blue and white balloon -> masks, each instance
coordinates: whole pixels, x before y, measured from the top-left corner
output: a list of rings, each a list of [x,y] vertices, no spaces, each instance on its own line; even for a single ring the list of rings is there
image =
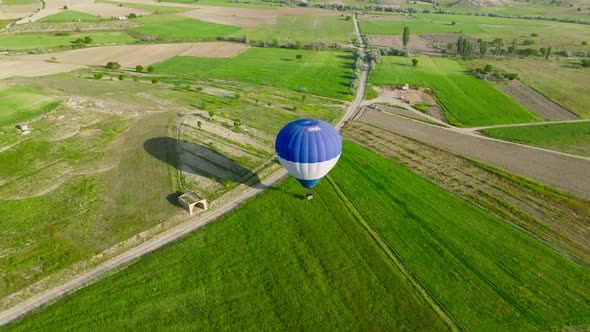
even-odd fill
[[[283,167],[303,185],[306,189],[310,189],[316,185],[336,164],[342,152],[342,140],[337,130],[333,126],[326,122],[314,119],[301,119],[292,122],[283,127],[278,134],[276,138],[275,145],[276,152]]]

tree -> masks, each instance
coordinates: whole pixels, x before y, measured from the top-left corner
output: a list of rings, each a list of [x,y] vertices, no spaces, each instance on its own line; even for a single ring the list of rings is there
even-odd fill
[[[121,73],[118,77],[119,80],[124,80],[125,76],[122,74]]]
[[[511,46],[508,47],[508,50],[509,54],[513,55],[517,53],[517,39],[513,39]]]
[[[143,70],[143,66],[141,65],[137,65],[135,68],[137,72],[142,72]]]
[[[482,57],[486,54],[488,46],[488,42],[486,41],[480,40],[479,43],[480,56]]]
[[[149,73],[153,73],[154,71],[154,67],[150,65],[150,66],[147,67],[147,72]]]
[[[152,85],[153,84],[157,84],[159,81],[159,80],[154,78],[154,79],[151,80]]]
[[[349,16],[346,16],[345,20],[348,21],[352,20],[352,16],[351,15],[347,15]]]
[[[487,73],[491,72],[493,68],[490,64],[486,64],[483,69],[485,73]]]
[[[95,79],[101,79],[103,78],[103,74],[101,73],[95,73],[94,75]]]
[[[586,68],[590,67],[590,59],[582,59],[581,62],[581,66]]]
[[[417,66],[417,65],[419,61],[417,58],[412,58],[412,60],[411,60],[414,67]]]
[[[410,37],[410,31],[408,26],[404,26],[403,35],[403,44],[405,49],[407,45],[409,43]]]
[[[132,19],[137,17],[138,16],[134,13],[130,13],[128,16],[129,19]]]
[[[503,39],[499,38],[497,38],[493,40],[492,43],[495,47],[495,51],[494,53],[496,56],[501,54],[502,48],[504,44],[503,43]]]
[[[88,36],[85,36],[83,40],[83,41],[85,44],[89,44],[92,43],[92,38]]]
[[[191,91],[191,85],[186,85],[185,88],[186,91]]]
[[[202,127],[202,121],[198,121],[197,124],[200,130]]]
[[[545,51],[544,55],[545,59],[549,59],[549,58],[551,54],[551,46],[549,46]]]
[[[208,114],[210,118],[210,120],[212,120],[215,114],[213,111],[209,111]]]
[[[303,57],[303,55],[301,54],[297,54],[296,57],[297,60],[301,60]]]

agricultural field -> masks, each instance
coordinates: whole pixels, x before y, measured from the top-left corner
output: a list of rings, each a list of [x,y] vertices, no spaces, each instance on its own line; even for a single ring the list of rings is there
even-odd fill
[[[70,22],[74,21],[79,22],[95,22],[103,20],[99,17],[85,13],[72,10],[65,10],[56,14],[48,16],[42,18],[37,22]]]
[[[215,24],[200,21],[171,14],[159,14],[139,17],[131,21],[138,22],[144,26],[132,29],[133,32],[143,35],[158,37],[165,40],[172,39],[176,39],[180,41],[194,41],[214,39],[221,36],[226,36],[239,30],[239,27]]]
[[[465,15],[412,14],[412,20],[372,19],[364,19],[359,22],[362,34],[384,34],[401,35],[405,26],[409,26],[411,34],[428,33],[459,33],[490,41],[497,38],[503,38],[505,45],[509,44],[513,39],[517,39],[519,48],[533,47],[538,48],[552,45],[554,50],[566,49],[573,52],[587,50],[581,43],[585,41],[590,41],[590,32],[587,25],[547,21],[488,17]],[[534,44],[527,46],[521,46],[525,39],[533,40]],[[537,37],[532,37],[532,34],[537,34]]]
[[[198,326],[200,330],[231,329],[339,329],[382,329],[395,328],[413,330],[435,329],[443,331],[449,329],[400,271],[388,259],[365,231],[327,181],[319,184],[313,204],[301,199],[303,193],[295,179],[290,179],[256,199],[246,203],[234,213],[217,221],[204,229],[154,253],[118,273],[10,326],[7,330],[70,328],[79,330],[140,328],[155,330],[165,328],[180,329]],[[173,321],[168,320],[169,314],[175,317]]]
[[[4,50],[22,50],[38,48],[71,48],[72,42],[80,38],[91,37],[93,45],[120,43],[133,43],[138,41],[124,32],[96,32],[94,33],[73,33],[66,36],[62,36],[54,34],[49,34],[33,33],[13,35],[0,35],[0,47]]]
[[[587,85],[580,82],[590,82],[590,70],[579,67],[580,60],[571,60],[564,58],[557,59],[557,55],[553,55],[550,60],[516,59],[499,59],[495,61],[476,59],[468,61],[465,64],[471,68],[482,67],[489,63],[494,67],[503,71],[517,73],[520,80],[556,103],[573,113],[583,118],[590,118],[590,110],[587,105],[590,105],[590,96]]]
[[[585,285],[590,281],[590,273],[517,228],[449,194],[439,187],[400,166],[354,144],[346,142],[342,159],[329,178],[319,183],[312,203],[301,199],[302,190],[293,179],[245,204],[234,213],[181,241],[156,252],[119,272],[15,323],[9,330],[51,329],[55,326],[77,329],[99,329],[106,326],[124,328],[132,326],[156,329],[173,324],[177,328],[197,324],[203,329],[226,327],[245,329],[263,326],[270,328],[313,328],[326,327],[325,315],[331,314],[330,327],[427,329],[439,330],[448,328],[421,296],[431,297],[456,326],[469,330],[501,330],[517,326],[528,329],[555,329],[587,325],[590,309]],[[396,264],[389,260],[360,225],[368,225],[379,233]],[[174,323],[159,314],[164,306],[175,315]],[[417,293],[411,282],[419,283],[426,293]],[[348,305],[342,307],[343,297]]]
[[[23,137],[14,127],[15,117],[3,117],[0,163],[0,213],[5,221],[0,227],[0,237],[11,240],[0,243],[0,252],[4,257],[0,262],[0,297],[19,291],[39,280],[97,255],[107,257],[112,246],[156,225],[170,226],[182,219],[184,213],[168,200],[180,189],[179,174],[185,186],[202,189],[204,176],[210,185],[202,192],[208,200],[213,201],[242,182],[241,176],[259,168],[270,154],[263,149],[259,155],[243,154],[245,149],[252,153],[257,145],[272,146],[268,136],[274,135],[285,122],[300,117],[314,117],[332,121],[340,116],[343,106],[338,102],[286,90],[227,82],[185,80],[180,82],[152,84],[150,74],[139,75],[136,83],[125,73],[122,80],[117,79],[119,72],[104,71],[105,79],[92,79],[93,71],[30,79],[16,78],[5,81],[12,88],[2,90],[2,98],[10,98],[14,106],[21,97],[21,108],[29,108],[37,114],[40,106],[26,104],[32,97],[49,103],[55,100],[62,101],[61,107],[27,122],[33,132]],[[190,156],[203,151],[215,156],[223,153],[231,158],[234,167],[223,175],[234,181],[228,183],[216,173],[205,175],[207,167]],[[178,114],[204,113],[203,109],[216,115],[213,120],[203,119],[203,128],[197,128],[197,116],[184,122],[183,138],[198,137],[193,145],[182,145],[173,135],[180,119]],[[241,119],[241,127],[226,126],[225,120]],[[243,145],[227,146],[233,137]],[[292,109],[294,105],[302,105],[296,110]],[[181,154],[175,153],[179,145]]]
[[[232,58],[220,59],[189,57],[176,57],[155,65],[156,71],[160,73],[183,75],[195,77],[234,80],[251,83],[267,85],[294,90],[305,91],[311,94],[340,99],[350,100],[349,83],[352,74],[353,58],[352,53],[338,52],[327,52],[303,50],[294,50],[270,48],[251,48],[241,54]],[[302,55],[301,59],[297,59],[298,55]]]
[[[410,59],[402,57],[383,57],[376,70],[371,71],[369,81],[375,85],[400,85],[407,84],[431,88],[442,107],[445,116],[449,123],[460,126],[474,126],[530,122],[537,121],[541,118],[527,110],[487,82],[477,78],[460,65],[457,61],[445,58],[420,58],[417,66],[412,66]]]
[[[577,123],[562,123],[539,125],[488,129],[480,130],[481,133],[487,136],[499,139],[511,141],[519,143],[527,144],[572,154],[590,157],[590,122],[581,122]]]
[[[354,26],[351,20],[346,21],[345,17],[337,16],[316,16],[294,15],[279,15],[276,24],[267,24],[252,28],[247,28],[233,34],[237,36],[247,35],[250,40],[272,41],[276,39],[280,42],[300,42],[304,43],[313,42],[323,42],[325,43],[336,42],[344,44],[348,44],[352,36],[354,36]]]

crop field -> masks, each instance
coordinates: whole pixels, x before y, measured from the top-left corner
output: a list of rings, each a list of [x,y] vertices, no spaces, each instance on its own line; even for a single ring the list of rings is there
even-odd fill
[[[502,330],[517,326],[522,329],[556,329],[567,326],[585,326],[590,316],[589,296],[586,291],[590,278],[590,273],[513,226],[449,194],[439,187],[400,166],[346,141],[342,159],[331,176],[320,183],[311,202],[302,199],[303,191],[293,179],[257,199],[245,203],[239,210],[181,241],[152,254],[115,275],[86,288],[13,324],[13,330],[48,329],[59,326],[75,329],[125,328],[130,326],[157,329],[165,325],[177,328],[197,323],[203,330],[224,327],[245,329],[263,326],[270,328],[326,328],[324,317],[330,313],[332,327],[426,329],[440,330],[447,328],[423,302],[408,281],[377,249],[346,207],[349,200],[366,221],[379,233],[397,259],[458,326],[467,330]],[[345,198],[336,194],[333,183],[345,193]],[[385,282],[377,271],[383,271],[389,280]],[[175,316],[173,323],[168,320],[169,313]],[[166,316],[159,315],[166,307]]]
[[[216,6],[225,7],[251,8],[256,8],[267,9],[276,8],[278,4],[271,2],[260,0],[239,1],[237,2],[225,0],[199,0],[198,5]],[[174,3],[191,4],[195,4],[195,0],[167,0],[164,2]]]
[[[590,157],[590,122],[582,122],[578,123],[564,123],[514,127],[487,129],[479,131],[485,135],[499,139],[537,146],[545,148],[573,154]]]
[[[144,26],[132,29],[132,31],[143,35],[154,36],[169,39],[177,39],[185,41],[193,41],[213,39],[217,37],[229,35],[241,29],[239,27],[215,24],[200,21],[171,14],[159,14],[139,17],[131,21],[138,22]]]
[[[152,5],[140,3],[133,3],[121,1],[96,0],[97,3],[105,3],[117,5],[121,4],[125,7],[131,8],[148,11],[153,13],[164,14],[174,14],[182,12],[187,11],[187,8],[183,7],[165,6]]]
[[[590,279],[590,271],[573,263],[534,238],[510,224],[452,196],[443,189],[397,165],[348,142],[339,164],[333,171],[334,180],[363,217],[380,234],[391,250],[458,326],[466,330],[505,330],[518,326],[519,330],[557,329],[568,326],[587,326],[590,322],[590,295],[587,290]]]
[[[510,42],[515,38],[519,40],[530,39],[534,40],[536,48],[551,46],[555,49],[562,47],[572,50],[584,50],[581,42],[590,40],[590,33],[586,25],[548,21],[503,18],[462,15],[412,14],[413,20],[381,20],[375,19],[359,21],[361,32],[365,34],[387,34],[402,35],[404,26],[409,26],[411,34],[426,33],[461,33],[491,41],[496,38],[503,38],[506,44]],[[538,37],[531,38],[532,33],[538,33]]]
[[[351,99],[348,89],[353,63],[353,57],[351,53],[339,52],[328,52],[301,50],[251,48],[241,54],[232,58],[220,59],[189,57],[176,57],[164,62],[154,65],[158,73],[177,74],[208,78],[232,80],[273,86],[283,88],[302,91],[327,97],[342,99]],[[303,55],[300,60],[296,59],[296,55]]]
[[[95,22],[103,20],[99,17],[85,13],[72,10],[65,10],[56,14],[48,16],[42,18],[37,22],[70,22],[74,21],[79,22]]]
[[[509,72],[518,73],[521,81],[525,83],[561,106],[583,118],[590,118],[590,110],[587,105],[590,105],[590,95],[587,84],[580,84],[580,82],[590,82],[590,70],[579,67],[579,60],[555,59],[555,54],[550,60],[541,62],[530,59],[500,59],[492,63],[485,60],[472,60],[465,63],[469,66],[474,68],[486,66],[484,64],[490,63],[496,68]]]
[[[276,24],[267,24],[252,28],[247,28],[239,31],[233,34],[239,36],[246,35],[252,40],[271,41],[275,39],[281,42],[294,42],[299,41],[304,43],[309,42],[336,42],[348,44],[350,39],[354,34],[354,26],[352,21],[346,21],[344,17],[336,16],[315,16],[293,15],[279,15]]]
[[[69,48],[74,40],[88,36],[92,38],[92,44],[131,43],[138,41],[124,32],[95,32],[93,33],[78,33],[67,36],[58,36],[54,34],[42,34],[38,33],[11,35],[0,35],[0,44],[2,49],[15,50],[21,50],[37,48],[52,48],[65,47]]]
[[[330,122],[340,116],[344,105],[336,101],[307,95],[303,105],[302,93],[230,82],[184,81],[182,85],[166,84],[151,84],[148,74],[135,83],[129,78],[119,81],[88,79],[93,73],[78,72],[51,77],[6,80],[12,87],[3,89],[0,95],[2,120],[0,147],[0,212],[4,221],[0,227],[0,251],[3,258],[0,262],[0,298],[20,290],[44,277],[101,253],[113,246],[157,224],[171,223],[184,213],[167,199],[178,190],[179,169],[186,186],[201,190],[209,201],[213,201],[240,183],[243,175],[250,173],[268,159],[273,136],[285,122],[300,117],[318,117]],[[27,114],[19,114],[19,120],[7,116],[15,107],[28,108],[39,114],[39,107],[29,103],[33,101],[50,103],[55,100],[63,100],[59,108],[28,122],[31,134],[21,136],[13,126]],[[172,134],[179,121],[178,113],[206,113],[214,111],[214,120],[194,116],[185,122],[182,138],[191,139],[195,144],[182,145],[180,158],[175,152],[180,143]],[[223,154],[226,167],[232,166],[222,174],[234,182],[227,183],[216,171],[210,172],[209,165],[195,160],[194,153],[207,153],[210,157]],[[242,129],[234,131],[232,120],[241,119]],[[197,127],[197,120],[204,122],[202,128]],[[192,85],[192,90],[186,91],[185,85]]]
[[[189,236],[148,256],[107,279],[90,286],[10,326],[7,330],[51,330],[56,328],[82,330],[139,328],[152,330],[167,329],[185,329],[198,326],[201,331],[224,329],[238,330],[263,329],[275,330],[292,329],[347,329],[370,330],[374,329],[433,330],[445,331],[449,329],[419,295],[400,271],[394,266],[357,222],[327,181],[320,183],[315,191],[316,197],[311,203],[302,199],[303,191],[294,179],[289,179],[276,188],[244,204],[236,212]]]
[[[0,85],[0,127],[17,123],[24,121],[51,110],[59,106],[59,100],[35,89],[14,87],[9,87]]]
[[[432,89],[442,107],[447,120],[452,124],[462,126],[471,126],[530,122],[537,121],[541,118],[527,110],[487,82],[477,78],[466,70],[456,61],[444,58],[420,58],[417,66],[413,67],[409,59],[401,57],[383,57],[376,70],[371,71],[369,81],[376,85],[400,85],[407,84],[428,87]]]

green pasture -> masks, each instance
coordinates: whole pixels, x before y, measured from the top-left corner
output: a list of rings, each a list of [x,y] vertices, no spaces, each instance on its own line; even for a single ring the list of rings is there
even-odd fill
[[[133,21],[144,25],[130,31],[145,35],[184,40],[191,41],[214,39],[220,36],[226,36],[240,30],[239,27],[224,25],[209,23],[185,17],[169,14],[152,15],[144,16],[133,19]]]
[[[50,96],[32,88],[12,87],[4,86],[0,85],[0,127],[11,125],[15,125],[21,121],[25,121],[55,108],[59,106],[59,100],[55,97]]]
[[[479,131],[485,135],[499,139],[537,146],[545,148],[573,154],[590,157],[590,122],[581,122],[577,123],[562,123],[513,127],[486,129]]]
[[[519,59],[499,59],[495,61],[485,60],[472,60],[465,63],[472,68],[482,67],[489,63],[494,67],[506,72],[518,73],[520,80],[558,104],[572,112],[583,118],[590,118],[590,94],[588,90],[588,85],[582,82],[590,82],[590,71],[579,66],[580,60],[556,59],[557,55],[554,54],[550,60]]]
[[[410,59],[402,57],[383,57],[376,70],[371,71],[369,81],[376,85],[401,85],[406,84],[428,87],[432,89],[443,109],[445,115],[451,124],[462,126],[472,126],[531,122],[540,120],[538,116],[530,112],[487,82],[477,78],[454,60],[445,58],[420,58],[417,66],[412,66]]]
[[[300,90],[317,95],[341,99],[352,99],[348,93],[350,77],[352,73],[353,57],[351,53],[339,52],[329,52],[267,48],[250,48],[243,53],[232,58],[214,58],[176,57],[155,65],[156,73],[179,74],[199,77],[232,80],[267,85],[294,90]],[[303,55],[301,60],[296,60],[296,55]]]
[[[203,331],[224,329],[231,330],[427,330],[445,331],[449,329],[357,222],[327,181],[323,181],[314,189],[316,196],[311,203],[303,199],[304,190],[291,178],[261,196],[245,203],[233,213],[216,221],[211,225],[145,257],[117,273],[28,316],[8,327],[7,331],[71,329],[78,330],[128,329],[171,330],[197,329]]]
[[[92,45],[111,43],[132,43],[137,41],[137,40],[123,32],[93,32],[91,33],[78,33],[67,36],[57,36],[53,34],[30,33],[22,34],[0,35],[0,44],[2,49],[17,50],[39,48],[47,48],[68,47],[72,46],[71,41],[88,36],[92,38]]]
[[[465,34],[491,41],[496,38],[504,38],[505,49],[513,40],[517,38],[520,48],[532,47],[536,48],[545,47],[552,45],[553,49],[564,48],[572,51],[585,49],[580,42],[590,40],[590,30],[587,25],[538,20],[515,19],[468,15],[413,14],[412,15],[413,20],[384,20],[372,19],[359,21],[361,33],[366,34],[382,34],[401,35],[405,26],[409,26],[411,34],[426,33],[458,33]],[[520,44],[526,39],[531,39],[536,42],[531,46],[524,46]],[[535,32],[539,37],[530,37]]]
[[[345,143],[342,157],[331,176],[362,216],[380,235],[391,251],[460,328],[467,331],[542,330],[557,330],[590,324],[590,294],[587,290],[590,283],[590,270],[574,263],[518,228],[454,196],[423,178],[418,177],[406,169],[353,144]]]
[[[303,43],[312,42],[338,42],[347,44],[354,33],[354,26],[352,20],[346,21],[344,17],[336,16],[287,15],[279,15],[276,24],[266,24],[251,28],[245,28],[233,34],[237,36],[247,35],[250,40],[258,40],[267,41],[278,40],[281,42],[294,42],[299,41]]]
[[[82,12],[71,10],[65,10],[55,14],[44,17],[38,20],[38,22],[70,22],[74,21],[85,22],[95,22],[103,20],[99,17]]]

